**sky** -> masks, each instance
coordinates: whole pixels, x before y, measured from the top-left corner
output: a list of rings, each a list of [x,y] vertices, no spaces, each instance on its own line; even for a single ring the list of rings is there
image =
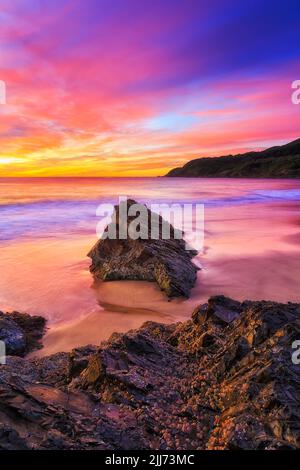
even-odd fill
[[[193,158],[230,154],[282,144],[300,137],[300,107],[291,102],[291,83],[300,78],[300,0],[209,0],[6,0],[0,0],[0,80],[6,84],[6,104],[0,104],[0,176],[150,176],[163,175],[170,169],[181,165]]]

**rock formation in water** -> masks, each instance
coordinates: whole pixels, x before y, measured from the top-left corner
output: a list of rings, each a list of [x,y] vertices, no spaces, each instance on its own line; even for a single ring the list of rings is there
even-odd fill
[[[222,157],[200,158],[189,161],[182,167],[175,168],[168,172],[167,177],[213,177],[226,178],[230,177],[237,178],[300,178],[300,139],[284,145],[270,148],[260,152],[249,152],[244,154],[223,156]]]
[[[219,295],[209,299],[208,303],[196,309],[190,321],[169,325],[147,322],[140,328],[124,334],[114,334],[99,347],[89,346],[39,359],[27,359],[9,356],[6,366],[0,366],[1,417],[0,422],[0,449],[171,449],[175,450],[212,449],[300,449],[300,365],[292,361],[293,342],[300,339],[300,304],[280,304],[273,302],[237,302]]]
[[[131,215],[126,211],[134,208],[137,203],[133,200],[129,200],[120,203],[115,209],[111,222],[106,228],[102,237],[95,245],[87,255],[93,260],[90,270],[94,278],[106,281],[119,280],[134,280],[155,281],[169,298],[182,296],[188,297],[191,289],[195,283],[198,269],[191,260],[198,253],[194,250],[188,250],[182,234],[160,216],[154,214],[144,205],[138,205],[146,210],[143,217],[139,217],[139,226],[140,236],[134,240],[130,231],[130,224],[137,222],[137,214]],[[152,236],[156,229],[157,239]],[[167,235],[167,239],[162,238],[163,233]],[[115,238],[108,237],[107,234],[112,234]]]
[[[32,350],[39,349],[41,345],[40,341],[44,334],[46,322],[44,318],[40,316],[31,316],[27,314],[17,312],[7,313],[0,312],[0,340],[4,342],[6,347],[6,353],[9,355],[16,355],[23,356]]]

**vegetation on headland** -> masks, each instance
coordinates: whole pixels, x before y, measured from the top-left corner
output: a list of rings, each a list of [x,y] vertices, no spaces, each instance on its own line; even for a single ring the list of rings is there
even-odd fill
[[[172,169],[166,176],[169,177],[202,177],[245,178],[300,178],[300,138],[294,141],[282,146],[273,147],[259,152],[250,152],[243,154],[206,158],[200,158],[189,161],[182,167]]]

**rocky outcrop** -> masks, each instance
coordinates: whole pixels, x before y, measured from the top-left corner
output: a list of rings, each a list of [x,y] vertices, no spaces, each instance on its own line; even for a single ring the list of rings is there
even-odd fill
[[[196,309],[191,320],[182,323],[167,325],[147,322],[139,329],[123,334],[115,334],[99,347],[90,346],[36,360],[10,357],[6,366],[0,366],[0,448],[81,449],[289,449],[300,448],[300,365],[292,362],[293,342],[300,339],[300,305],[269,302],[238,302],[219,296],[209,299],[208,303]]]
[[[198,253],[194,250],[188,250],[181,231],[175,229],[160,216],[156,217],[146,206],[142,205],[145,210],[144,217],[139,215],[140,235],[136,240],[130,231],[130,225],[137,219],[137,215],[126,215],[137,203],[133,200],[128,200],[120,203],[115,209],[111,223],[107,226],[101,239],[97,242],[88,255],[92,260],[90,270],[95,279],[106,281],[119,280],[134,280],[155,281],[169,298],[181,296],[188,297],[191,289],[195,283],[198,269],[191,260]],[[153,233],[157,228],[157,239],[153,239]],[[163,238],[163,229],[168,236],[167,240]],[[113,239],[107,234],[111,234],[116,238]]]
[[[5,342],[6,350],[6,354],[23,356],[32,350],[42,348],[40,341],[45,331],[45,326],[46,322],[44,318],[39,316],[31,316],[25,313],[14,312],[10,313],[6,313],[0,312],[0,340]]]

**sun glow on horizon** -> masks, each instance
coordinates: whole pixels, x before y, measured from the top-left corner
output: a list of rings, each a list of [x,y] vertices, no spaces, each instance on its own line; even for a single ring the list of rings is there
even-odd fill
[[[290,83],[297,78],[298,64],[299,15],[284,5],[276,5],[269,0],[262,5],[258,0],[245,2],[213,0],[209,7],[192,1],[140,2],[136,0],[116,0],[113,7],[108,0],[88,0],[84,2],[20,0],[13,2],[2,0],[0,44],[1,55],[0,78],[6,85],[6,105],[0,105],[0,176],[160,176],[194,158],[245,152],[287,142],[299,138],[299,108],[290,102]],[[235,31],[239,31],[240,40],[236,42]],[[268,13],[272,6],[272,22]]]

